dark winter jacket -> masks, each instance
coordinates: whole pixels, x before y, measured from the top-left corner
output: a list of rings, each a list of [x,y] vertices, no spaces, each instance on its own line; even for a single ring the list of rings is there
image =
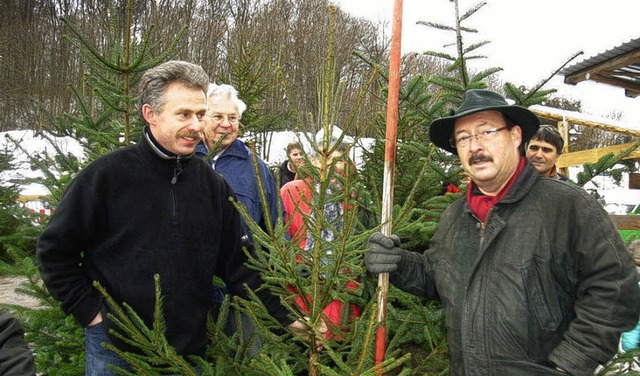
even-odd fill
[[[261,194],[255,172],[251,150],[241,141],[237,139],[214,160],[210,158],[205,159],[231,186],[235,191],[237,199],[244,204],[250,217],[267,233],[266,219],[261,198]],[[274,226],[278,218],[278,198],[279,192],[276,188],[274,179],[264,161],[258,158],[258,166],[268,205],[272,225]],[[209,151],[203,142],[197,145],[196,154],[199,158],[205,158]],[[246,223],[242,221],[246,231],[250,233]]]
[[[289,160],[290,159],[286,159],[279,167],[280,187],[284,186],[287,183],[291,181],[295,180],[296,173],[289,170],[288,166]]]
[[[473,216],[464,197],[453,203],[443,214],[429,248],[422,254],[405,252],[398,272],[391,274],[391,282],[409,292],[431,299],[438,298],[443,301],[446,311],[447,336],[452,375],[549,375],[560,374],[552,367],[554,363],[574,375],[591,375],[597,366],[608,361],[616,351],[620,334],[636,325],[640,311],[640,293],[634,264],[612,222],[601,206],[580,187],[557,180],[543,178],[528,162],[526,167],[504,198],[492,209],[484,225]]]
[[[154,297],[154,275],[160,275],[168,342],[182,355],[203,355],[207,344],[206,320],[212,303],[212,279],[215,274],[225,280],[232,295],[247,296],[241,284],[246,283],[255,290],[262,282],[259,275],[245,266],[247,259],[242,247],[247,241],[238,212],[229,200],[234,194],[230,186],[201,159],[167,155],[156,148],[147,130],[140,143],[113,152],[95,161],[81,171],[68,188],[42,235],[37,246],[37,258],[43,280],[53,297],[61,301],[63,310],[73,315],[82,326],[86,326],[101,309],[107,330],[114,327],[106,315],[107,309],[100,294],[92,285],[93,280],[99,281],[116,302],[127,302],[142,318],[149,327],[153,321]],[[272,295],[263,292],[261,296],[272,313],[284,324],[289,323],[284,310]]]
[[[33,355],[24,340],[24,331],[18,319],[6,310],[0,310],[0,376],[34,376],[36,370]]]

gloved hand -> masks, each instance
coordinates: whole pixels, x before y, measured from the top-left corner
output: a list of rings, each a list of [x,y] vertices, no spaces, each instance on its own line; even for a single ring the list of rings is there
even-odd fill
[[[371,235],[367,243],[367,251],[364,257],[366,267],[369,272],[378,274],[381,273],[388,273],[397,271],[398,265],[402,260],[402,256],[405,250],[399,248],[401,243],[399,237],[394,234],[389,237],[384,236],[381,232],[376,232]]]

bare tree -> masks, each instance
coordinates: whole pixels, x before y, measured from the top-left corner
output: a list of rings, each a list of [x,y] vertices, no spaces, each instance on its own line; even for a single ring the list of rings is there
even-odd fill
[[[0,5],[0,129],[32,128],[39,129],[46,126],[39,104],[55,117],[72,110],[74,105],[71,87],[89,99],[94,93],[82,84],[82,77],[89,64],[65,36],[70,30],[61,20],[72,26],[100,52],[115,57],[124,53],[117,48],[126,37],[135,45],[150,28],[161,38],[150,47],[155,54],[169,49],[174,38],[186,28],[186,32],[178,44],[174,58],[200,63],[214,80],[234,84],[249,105],[245,121],[258,129],[285,129],[316,130],[319,126],[316,120],[320,112],[319,97],[320,80],[324,79],[322,69],[328,57],[330,5],[328,0],[209,0],[161,1],[90,0],[82,1],[52,0],[46,1],[4,0]],[[335,67],[332,79],[340,84],[334,121],[344,127],[349,121],[355,133],[364,133],[384,104],[380,99],[383,94],[384,82],[372,80],[373,68],[353,53],[357,51],[380,64],[379,70],[386,70],[389,42],[384,33],[388,25],[355,18],[337,9],[335,19],[335,42],[331,61]],[[429,61],[408,67],[406,74],[411,76],[413,68],[427,71]],[[131,29],[113,30],[125,24],[117,21],[130,18]],[[136,57],[120,56],[124,62]]]

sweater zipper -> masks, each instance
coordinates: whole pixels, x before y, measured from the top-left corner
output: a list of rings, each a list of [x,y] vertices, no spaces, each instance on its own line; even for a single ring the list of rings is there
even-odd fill
[[[181,164],[181,160],[180,156],[177,156],[176,159],[176,165],[173,172],[173,177],[171,181],[171,184],[174,185],[176,184],[179,176],[183,171]]]
[[[177,204],[176,200],[175,187],[177,183],[179,177],[183,171],[181,163],[181,159],[179,155],[176,159],[176,164],[174,168],[173,175],[171,182],[171,220],[175,219],[177,210]]]

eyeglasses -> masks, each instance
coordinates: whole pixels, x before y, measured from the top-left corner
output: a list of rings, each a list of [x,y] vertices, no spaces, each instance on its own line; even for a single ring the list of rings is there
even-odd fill
[[[239,123],[240,117],[236,114],[228,114],[228,115],[217,113],[215,113],[211,115],[205,115],[212,119],[213,123],[216,124],[220,124],[226,118],[228,122],[232,125],[236,125]]]
[[[448,140],[452,148],[461,148],[465,147],[469,145],[472,138],[475,138],[476,141],[489,140],[495,138],[499,132],[509,128],[506,126],[498,128],[495,128],[479,132],[474,135],[468,135],[460,136],[455,138],[453,137]]]

